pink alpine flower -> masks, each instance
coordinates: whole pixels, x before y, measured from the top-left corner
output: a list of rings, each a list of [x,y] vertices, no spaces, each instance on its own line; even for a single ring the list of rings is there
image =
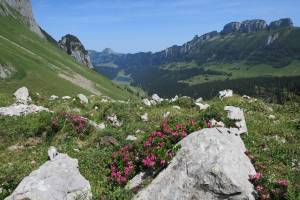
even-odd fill
[[[288,184],[288,180],[284,179],[280,179],[276,181],[277,184],[281,186],[287,187],[289,183]]]
[[[254,182],[262,178],[263,177],[262,173],[257,173],[254,175],[250,175],[250,181]]]
[[[256,191],[258,192],[262,192],[264,188],[263,186],[259,185],[256,186]]]
[[[156,162],[156,156],[153,154],[151,154],[148,156],[144,159],[143,159],[142,163],[143,161],[144,166],[148,167],[152,167],[155,166]]]

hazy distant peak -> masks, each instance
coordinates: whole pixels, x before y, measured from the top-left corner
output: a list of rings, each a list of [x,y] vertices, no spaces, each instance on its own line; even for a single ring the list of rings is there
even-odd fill
[[[110,48],[105,48],[102,52],[102,53],[109,54],[118,54],[115,52]]]

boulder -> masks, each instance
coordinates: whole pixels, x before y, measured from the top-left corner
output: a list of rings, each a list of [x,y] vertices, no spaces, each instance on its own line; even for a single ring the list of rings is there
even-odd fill
[[[149,99],[143,99],[142,103],[143,101],[143,105],[144,104],[147,106],[151,106],[151,101],[150,103]]]
[[[70,158],[67,154],[59,154],[51,160],[46,162],[38,169],[34,171],[28,176],[24,178],[12,194],[4,200],[23,200],[27,199],[34,200],[71,200],[82,199],[87,200],[92,199],[91,188],[89,183],[80,173],[78,169],[78,160]]]
[[[195,105],[197,105],[200,109],[201,110],[205,110],[209,108],[211,106],[209,104],[199,103],[201,102],[196,102]]]
[[[288,18],[284,18],[276,21],[271,22],[269,26],[269,29],[272,30],[276,30],[284,28],[289,28],[293,27],[293,23],[292,19]]]
[[[231,97],[233,96],[233,91],[228,89],[227,90],[219,91],[219,98],[221,99]]]
[[[121,127],[123,124],[123,123],[119,121],[117,116],[114,114],[110,115],[112,116],[107,116],[107,120],[111,122],[113,125],[113,126],[117,127]]]
[[[159,97],[157,94],[153,94],[152,96],[152,100],[156,102],[157,103],[161,103],[164,99]]]
[[[104,123],[98,124],[94,121],[90,120],[88,120],[90,125],[91,125],[97,129],[100,130],[104,130],[106,127]]]
[[[49,109],[45,108],[41,106],[32,105],[16,104],[12,104],[11,106],[5,107],[1,107],[0,110],[0,115],[7,116],[18,116],[30,114],[39,112],[43,111],[50,112]]]
[[[232,106],[227,106],[223,109],[228,112],[228,118],[230,119],[237,120],[236,124],[237,128],[230,128],[230,130],[239,134],[247,133],[248,132],[246,123],[243,110],[240,108]]]
[[[227,128],[211,128],[192,133],[180,142],[181,147],[174,158],[166,169],[161,172],[149,185],[138,193],[134,198],[136,200],[148,200],[152,199],[175,200],[190,200],[194,199],[201,200],[222,200],[226,199],[235,200],[255,200],[253,194],[255,193],[253,185],[249,181],[249,175],[253,175],[256,173],[254,168],[249,159],[245,154],[246,149],[239,135],[229,134]]]
[[[23,88],[19,88],[14,94],[14,95],[16,98],[16,103],[21,104],[28,104],[31,100],[31,98],[30,98],[28,89],[25,87],[21,87]]]
[[[170,100],[170,102],[176,102],[179,98],[177,94],[175,97]]]
[[[128,135],[126,139],[128,141],[136,141],[137,139],[138,138],[132,135]]]
[[[49,99],[49,100],[53,101],[59,99],[59,97],[55,95],[51,95]]]
[[[89,100],[88,99],[85,95],[81,94],[78,94],[77,96],[82,104],[88,104]]]

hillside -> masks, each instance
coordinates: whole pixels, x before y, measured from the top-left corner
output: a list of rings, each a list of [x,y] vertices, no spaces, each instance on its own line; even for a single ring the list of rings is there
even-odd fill
[[[52,112],[41,112],[18,117],[0,116],[0,124],[6,129],[0,129],[0,200],[11,194],[24,177],[28,176],[32,171],[38,169],[47,159],[47,149],[51,146],[55,146],[59,151],[72,157],[78,159],[80,172],[90,183],[94,199],[132,199],[136,192],[149,184],[164,171],[159,164],[154,172],[144,166],[141,161],[132,156],[133,152],[143,159],[149,150],[145,149],[146,139],[155,133],[162,131],[163,123],[167,123],[170,128],[186,127],[188,134],[212,126],[206,122],[213,119],[220,120],[228,126],[233,126],[234,121],[228,119],[224,107],[229,105],[239,107],[244,110],[248,130],[248,134],[241,135],[247,149],[247,154],[258,172],[263,174],[263,178],[259,184],[273,197],[277,194],[270,192],[277,188],[276,180],[288,180],[288,185],[280,188],[279,198],[271,199],[290,200],[298,200],[300,196],[299,174],[299,144],[300,140],[299,135],[300,122],[299,97],[294,98],[283,105],[265,103],[264,101],[249,97],[244,98],[237,95],[222,100],[216,98],[200,104],[208,103],[210,107],[205,110],[198,107],[200,101],[187,97],[180,97],[171,101],[159,99],[160,103],[149,106],[138,100],[127,102],[112,101],[102,97],[89,97],[89,104],[82,104],[78,99],[74,101],[60,99],[49,101],[46,96],[32,97],[33,104],[47,106]],[[124,157],[115,157],[116,153],[120,153],[123,146],[130,147],[130,159],[134,158],[134,170],[127,178],[125,183],[141,171],[148,169],[149,176],[143,185],[132,190],[126,189],[125,184],[111,178],[110,163]],[[212,145],[203,151],[199,150],[195,155],[202,154],[201,159],[207,158],[206,153],[222,151],[211,158],[225,158],[227,165],[234,165],[239,160],[224,153],[226,149],[220,149]],[[181,182],[176,180],[173,184],[162,186],[169,186],[185,188],[180,186]],[[189,165],[196,162],[192,157],[186,156]],[[91,119],[97,124],[104,124],[99,127],[86,122]],[[202,171],[193,171],[192,166],[189,173],[198,175]],[[169,145],[162,149],[164,153],[169,147],[176,152],[169,143],[165,143]],[[0,98],[0,105],[8,105],[6,101]],[[186,174],[184,169],[175,175]],[[242,167],[233,174],[238,174],[242,172]],[[207,163],[203,163],[197,167],[204,168]],[[226,188],[228,180],[226,179],[222,183]],[[240,148],[231,152],[244,152]],[[216,145],[222,144],[227,141],[219,141]],[[8,97],[7,101],[12,102],[12,98]],[[153,144],[159,143],[154,139]],[[220,137],[226,135],[218,133]],[[168,165],[174,163],[169,160]],[[246,173],[246,182],[249,177]],[[193,126],[188,125],[193,121]],[[235,147],[231,142],[230,147]],[[151,198],[149,194],[146,199]],[[199,144],[204,141],[199,140]],[[52,172],[48,172],[48,177]]]
[[[227,81],[234,81],[246,78],[252,78],[299,76],[300,72],[299,56],[300,54],[300,29],[293,26],[293,22],[289,19],[282,19],[273,22],[268,26],[264,20],[249,20],[241,23],[235,22],[227,24],[221,32],[214,31],[200,36],[196,36],[190,41],[180,46],[175,45],[165,50],[154,53],[150,52],[131,54],[121,54],[108,55],[102,52],[96,53],[90,53],[92,61],[98,70],[109,78],[114,79],[118,76],[119,71],[123,71],[130,76],[132,84],[138,85],[142,87],[150,93],[154,92],[158,92],[162,95],[170,96],[175,95],[167,89],[171,87],[180,89],[180,93],[193,96],[197,96],[197,90],[204,84],[210,84],[210,88],[216,85],[216,81],[224,83],[224,89],[230,83]],[[205,92],[202,96],[214,96]],[[237,91],[242,93],[239,88],[235,88]],[[298,82],[293,85],[299,85]],[[211,88],[217,92],[217,89]],[[257,95],[253,93],[251,95]]]
[[[27,86],[34,94],[37,92],[41,94],[53,95],[73,95],[79,93],[89,94],[106,95],[118,99],[126,99],[132,97],[131,94],[113,83],[106,78],[89,69],[85,66],[77,62],[54,43],[48,41],[42,36],[30,30],[24,20],[26,18],[15,10],[8,6],[5,2],[1,1],[1,9],[4,9],[4,4],[10,13],[4,15],[0,14],[0,73],[1,77],[0,82],[1,86],[0,91],[1,95],[9,95],[18,88],[22,86]],[[13,11],[13,15],[9,14]]]

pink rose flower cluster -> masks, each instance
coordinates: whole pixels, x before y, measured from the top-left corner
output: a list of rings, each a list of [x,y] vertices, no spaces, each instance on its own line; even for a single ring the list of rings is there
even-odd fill
[[[137,144],[133,144],[133,147],[126,146],[112,155],[113,162],[110,165],[111,174],[110,175],[110,180],[117,184],[122,185],[126,183],[129,179],[137,173],[141,171],[150,172],[149,174],[154,174],[167,166],[170,161],[175,155],[179,148],[180,147],[175,145],[183,138],[187,136],[191,132],[188,130],[194,130],[198,128],[195,120],[189,120],[184,124],[179,123],[170,125],[170,123],[166,120],[161,123],[161,130],[146,134],[142,142],[142,145]]]
[[[130,147],[127,145],[121,149],[113,154],[112,157],[114,160],[115,161],[110,164],[111,175],[110,176],[110,180],[120,185],[125,184],[132,175],[134,175],[135,171],[135,167],[131,151],[131,147]]]

